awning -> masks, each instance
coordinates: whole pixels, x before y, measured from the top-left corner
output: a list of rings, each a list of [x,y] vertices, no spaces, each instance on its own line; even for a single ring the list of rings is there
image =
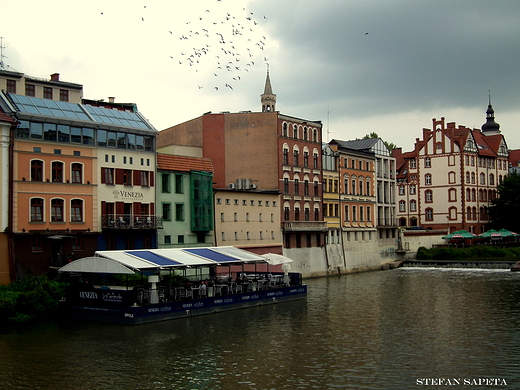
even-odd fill
[[[83,272],[106,273],[133,273],[145,270],[156,270],[174,268],[184,268],[200,266],[215,266],[221,264],[260,262],[266,262],[264,257],[233,247],[219,247],[217,248],[184,248],[133,250],[96,251],[96,257],[88,257],[76,260],[59,269],[59,272]]]

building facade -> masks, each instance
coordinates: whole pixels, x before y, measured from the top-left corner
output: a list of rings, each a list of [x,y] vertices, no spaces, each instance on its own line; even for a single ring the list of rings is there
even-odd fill
[[[497,196],[497,186],[508,171],[508,152],[507,145],[498,125],[494,120],[494,112],[490,102],[487,112],[487,120],[481,129],[470,129],[464,126],[457,126],[454,122],[446,123],[444,118],[432,120],[432,130],[424,129],[422,139],[417,139],[414,150],[405,154],[398,150],[393,153],[400,159],[398,191],[399,205],[398,217],[402,226],[419,226],[432,229],[448,229],[452,231],[464,229],[478,234],[484,232],[489,221],[488,212],[489,202]]]
[[[228,189],[239,180],[250,180],[255,189],[266,191],[280,191],[282,195],[281,203],[279,209],[284,248],[323,247],[326,224],[323,220],[321,163],[321,122],[310,121],[281,114],[274,110],[274,102],[268,75],[262,100],[264,112],[208,113],[192,120],[161,131],[158,136],[158,146],[163,149],[171,145],[181,145],[201,148],[203,157],[211,159],[215,170],[214,189]]]
[[[158,248],[208,246],[215,246],[213,232],[214,228],[213,205],[213,192],[212,187],[213,167],[210,159],[157,153],[157,172],[158,176],[157,203],[163,222],[163,229],[158,231]]]
[[[48,81],[26,77],[17,73],[3,71],[1,75],[7,92],[0,92],[0,108],[18,121],[16,129],[12,132],[9,161],[13,184],[9,189],[9,206],[12,211],[8,222],[10,235],[11,259],[16,277],[28,274],[42,274],[50,267],[58,267],[75,258],[92,255],[96,249],[117,249],[137,247],[150,247],[155,244],[155,230],[142,230],[136,217],[153,215],[154,204],[155,140],[156,130],[139,114],[134,105],[116,105],[107,108],[90,101],[81,103],[82,87],[78,84],[62,82],[55,73]],[[26,95],[15,94],[20,91]]]

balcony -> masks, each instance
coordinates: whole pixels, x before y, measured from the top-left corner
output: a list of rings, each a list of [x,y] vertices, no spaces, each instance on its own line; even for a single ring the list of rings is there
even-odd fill
[[[283,230],[286,232],[319,232],[327,230],[327,222],[323,221],[292,221],[288,222],[283,222]]]
[[[157,216],[153,215],[149,216],[145,215],[136,216],[126,215],[102,215],[102,228],[105,229],[163,229],[163,222],[162,217]]]

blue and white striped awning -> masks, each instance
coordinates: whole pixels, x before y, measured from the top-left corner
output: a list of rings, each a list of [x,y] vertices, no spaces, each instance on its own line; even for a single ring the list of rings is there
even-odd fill
[[[59,272],[123,273],[132,273],[147,270],[154,270],[201,266],[213,266],[225,264],[238,264],[260,262],[265,263],[266,259],[259,255],[233,247],[214,247],[212,248],[186,248],[130,250],[96,251],[95,256],[76,260],[60,268]]]

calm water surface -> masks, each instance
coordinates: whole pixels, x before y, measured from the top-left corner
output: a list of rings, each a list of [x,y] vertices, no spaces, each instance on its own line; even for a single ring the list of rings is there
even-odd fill
[[[419,389],[455,388],[460,389],[520,389],[520,273],[499,270],[403,269],[308,280],[309,297],[302,301],[132,327],[119,325],[88,322],[65,323],[0,335],[0,387],[7,389],[58,389],[62,390],[123,389]],[[464,385],[464,379],[474,381],[480,378],[501,378],[508,386]],[[457,378],[462,384],[453,386],[426,385],[423,379]]]

